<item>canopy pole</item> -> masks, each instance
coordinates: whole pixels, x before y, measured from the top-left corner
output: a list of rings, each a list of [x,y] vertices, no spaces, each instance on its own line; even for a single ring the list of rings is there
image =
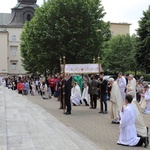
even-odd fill
[[[66,105],[65,102],[65,82],[63,82],[64,86],[63,84],[63,113],[65,114]],[[65,56],[63,56],[63,77],[65,81]]]
[[[100,75],[100,56],[98,54],[98,61],[99,73]]]

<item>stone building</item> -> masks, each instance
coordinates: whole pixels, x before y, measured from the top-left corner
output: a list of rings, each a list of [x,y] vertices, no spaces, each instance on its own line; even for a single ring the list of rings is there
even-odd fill
[[[26,72],[23,67],[21,62],[20,49],[20,37],[24,23],[31,20],[34,14],[35,9],[37,6],[36,4],[37,0],[18,0],[18,1],[17,5],[13,8],[11,14],[7,13],[0,13],[0,74],[6,74],[14,75],[25,74]],[[111,27],[110,28],[112,35],[123,34],[128,34],[130,33],[129,28],[130,30],[130,24],[126,23],[110,23]]]
[[[112,23],[111,21],[110,25],[110,29],[112,36],[117,36],[115,35],[122,34],[120,35],[125,34],[130,34],[130,25],[132,24],[126,23],[122,22],[124,23]]]
[[[18,1],[17,5],[13,8],[11,14],[5,13],[0,13],[0,74],[12,74],[10,75],[17,74],[25,74],[26,72],[22,66],[21,64],[20,47],[20,37],[24,23],[31,20],[34,14],[35,8],[37,7],[36,2],[38,0],[18,0]]]

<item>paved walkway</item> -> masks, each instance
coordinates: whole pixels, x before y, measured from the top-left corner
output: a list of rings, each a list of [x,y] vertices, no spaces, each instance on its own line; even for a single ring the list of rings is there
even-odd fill
[[[16,92],[0,86],[0,150],[63,150],[125,150],[140,150],[144,148],[130,147],[126,147],[120,146],[116,144],[119,134],[119,125],[112,125],[110,118],[110,102],[108,102],[108,114],[99,114],[99,108],[90,110],[87,106],[81,105],[72,107],[72,115],[64,115],[62,110],[58,109],[59,107],[59,103],[56,98],[44,100],[39,95],[33,96],[23,96],[16,93]],[[150,128],[150,115],[144,115],[144,119]],[[145,149],[149,149],[149,147]]]
[[[84,136],[79,133],[74,131],[68,127],[67,127],[57,119],[44,109],[38,105],[35,104],[30,101],[24,96],[17,94],[16,92],[0,86],[0,150],[93,150],[102,149],[95,144]]]
[[[110,113],[110,104],[111,104],[108,100],[108,114],[99,114],[99,100],[98,103],[98,108],[96,109],[91,109],[83,104],[79,106],[72,106],[72,114],[69,116],[64,115],[62,110],[59,110],[59,103],[56,98],[45,100],[42,99],[41,96],[28,96],[28,99],[34,103],[39,105],[42,107],[55,117],[60,120],[63,124],[72,129],[76,132],[78,132],[85,136],[99,147],[104,150],[140,150],[144,148],[142,147],[126,147],[120,146],[116,144],[119,136],[119,125],[111,124]],[[146,125],[150,127],[150,115],[144,115],[144,119],[146,123]]]

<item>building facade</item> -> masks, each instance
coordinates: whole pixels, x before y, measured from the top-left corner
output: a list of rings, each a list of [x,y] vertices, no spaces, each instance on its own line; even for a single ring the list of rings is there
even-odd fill
[[[38,0],[18,0],[18,1],[17,5],[13,8],[11,14],[6,13],[1,13],[0,16],[0,74],[9,75],[7,74],[14,75],[25,74],[26,72],[23,67],[22,65],[20,51],[20,34],[21,36],[23,26],[26,21],[30,21],[32,18],[34,14],[35,8],[37,7],[36,2]]]
[[[20,49],[20,35],[22,31],[22,28],[8,28],[4,30],[4,27],[0,32],[0,55],[0,73],[3,74],[16,74],[25,73],[25,72],[21,64]]]
[[[132,24],[126,23],[112,23],[111,21],[110,25],[110,29],[112,36],[115,36],[119,34],[121,35],[126,34],[130,34],[130,25]]]
[[[26,72],[23,67],[22,65],[20,51],[20,34],[21,36],[23,26],[26,21],[30,21],[32,18],[34,14],[35,9],[37,6],[36,4],[37,0],[18,0],[18,1],[17,5],[13,8],[11,14],[5,13],[0,13],[0,74],[6,75],[10,74],[11,75],[15,75],[26,74]],[[120,34],[129,34],[130,32],[130,24],[126,23],[110,23],[110,30],[113,36]]]

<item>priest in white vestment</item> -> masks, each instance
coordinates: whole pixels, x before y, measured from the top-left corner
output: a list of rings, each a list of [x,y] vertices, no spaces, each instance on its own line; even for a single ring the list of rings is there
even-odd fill
[[[126,87],[127,91],[126,89],[127,94],[130,94],[130,92],[134,93],[134,97],[136,100],[136,84],[134,80],[133,79],[133,75],[129,75],[128,78],[128,83]]]
[[[75,82],[74,81],[73,86],[71,90],[71,98],[70,96],[71,101],[73,104],[74,105],[80,105],[81,103],[80,104],[81,98],[81,91],[79,85]]]
[[[136,129],[138,136],[147,137],[149,141],[148,134],[148,128],[145,123],[144,121],[142,112],[139,104],[134,97],[135,95],[136,94],[132,91],[130,91],[129,96],[130,94],[133,98],[132,103],[134,105],[136,113],[135,124]],[[125,105],[124,106],[125,108]]]
[[[112,87],[111,89],[110,98],[111,103],[112,101],[111,106],[111,118],[112,120],[113,118],[112,123],[117,124],[119,124],[120,117],[119,115],[119,111],[122,109],[123,105],[123,101],[121,93],[117,82],[116,81],[115,82],[113,78],[109,78],[109,82]]]
[[[141,96],[141,99],[139,103],[140,108],[142,108],[144,110],[146,107],[146,100],[144,98],[144,92]]]
[[[147,137],[147,128],[145,123],[143,117],[139,104],[136,100],[136,92],[135,81],[133,80],[133,76],[131,75],[129,75],[128,79],[129,79],[127,87],[127,94],[130,94],[133,98],[132,103],[135,107],[136,113],[136,117],[135,122],[136,130],[138,134],[139,135],[145,137]]]
[[[144,85],[145,93],[143,97],[146,102],[146,106],[143,113],[146,114],[150,114],[150,90],[148,85],[146,85],[145,87]]]
[[[120,132],[119,139],[117,143],[122,145],[131,146],[142,146],[144,143],[144,145],[146,148],[148,144],[147,137],[137,137],[136,127],[135,126],[136,112],[135,107],[132,103],[133,96],[132,98],[132,96],[127,94],[125,100],[125,105],[126,105],[122,110],[120,113],[121,118],[120,123]]]
[[[119,74],[118,72],[118,77],[117,82],[119,86],[121,93],[123,101],[124,101],[125,97],[125,92],[126,84],[126,80],[124,76],[123,77],[121,71]]]
[[[81,98],[82,102],[84,102],[86,106],[89,106],[90,102],[90,94],[88,92],[89,87],[88,87],[87,83],[84,83],[84,88],[82,93],[82,97]]]
[[[143,115],[140,108],[139,104],[136,100],[135,97],[132,102],[133,105],[135,106],[136,116],[135,122],[136,130],[139,136],[147,137],[148,135],[148,131],[145,123],[143,117]]]

